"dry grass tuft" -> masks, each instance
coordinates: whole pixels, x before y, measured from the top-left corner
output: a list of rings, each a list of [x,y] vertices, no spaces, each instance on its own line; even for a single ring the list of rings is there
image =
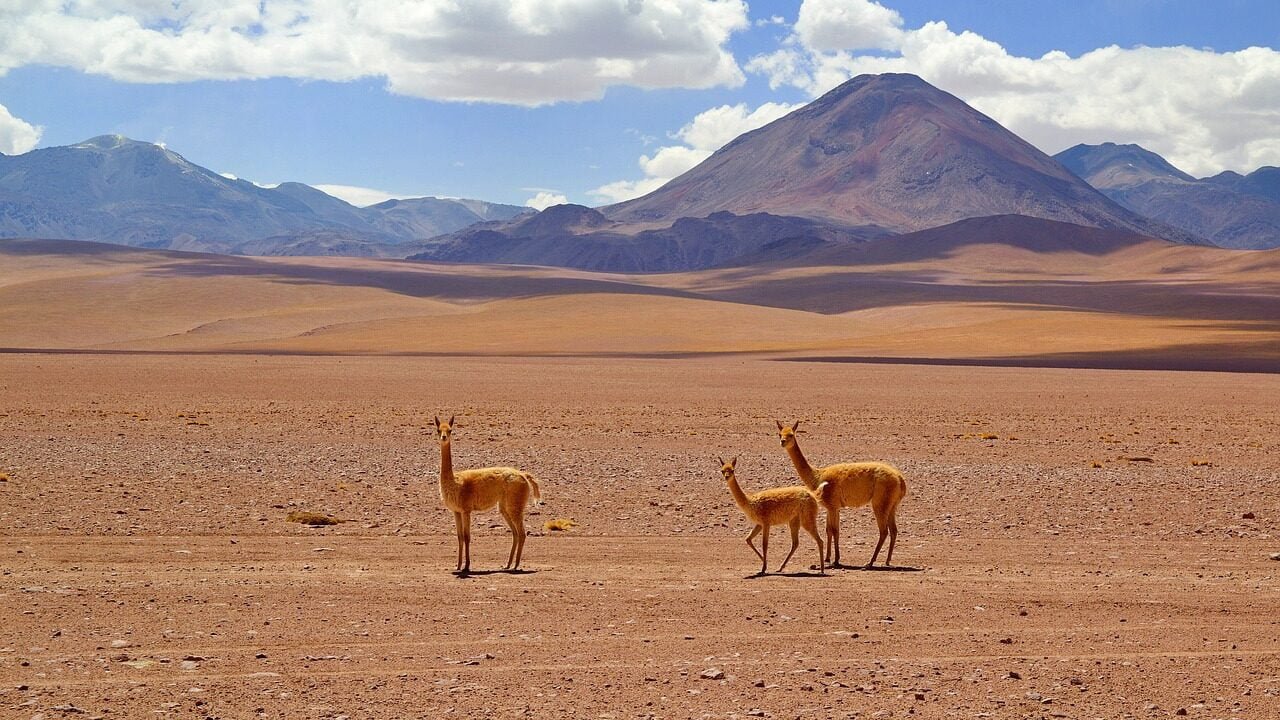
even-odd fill
[[[8,473],[0,471],[0,482],[7,482],[11,479]]]
[[[329,515],[307,511],[294,510],[289,512],[286,518],[287,522],[294,522],[312,526],[322,526],[335,525],[344,522],[344,521]]]
[[[1212,467],[1212,462],[1207,459],[1199,458],[1191,458],[1190,465],[1194,467]]]
[[[1091,467],[1096,469],[1104,467],[1102,466],[1104,465],[1100,462],[1095,460],[1091,462]]]
[[[567,531],[577,526],[576,520],[567,518],[558,518],[544,522],[544,530],[549,531]]]
[[[984,433],[980,435],[980,439],[987,440],[998,440],[999,438],[998,434],[990,433]]]

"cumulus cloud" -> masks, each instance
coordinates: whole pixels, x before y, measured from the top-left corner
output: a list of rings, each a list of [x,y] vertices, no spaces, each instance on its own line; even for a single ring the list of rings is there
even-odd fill
[[[26,0],[0,7],[0,73],[32,63],[67,67],[128,82],[152,83],[278,77],[341,81],[382,76],[393,93],[433,99],[537,105],[559,101],[597,99],[612,85],[648,88],[735,86],[743,83],[743,73],[726,45],[731,34],[750,27],[744,0],[467,0],[364,0],[354,3],[326,0],[186,0],[177,3],[146,0]]]
[[[1228,53],[1185,47],[1105,47],[1074,57],[1055,51],[1037,58],[1013,56],[997,43],[970,31],[956,32],[940,21],[907,30],[899,14],[871,0],[805,0],[786,46],[748,61],[747,70],[766,76],[773,87],[794,86],[816,96],[861,73],[910,72],[954,94],[1051,154],[1077,143],[1121,142],[1142,144],[1193,175],[1208,175],[1227,169],[1246,171],[1280,161],[1280,74],[1280,51],[1256,47]]]
[[[641,196],[657,189],[670,180],[689,170],[709,157],[717,150],[740,135],[763,126],[795,110],[799,105],[769,102],[749,111],[745,104],[719,106],[702,112],[672,136],[683,144],[661,147],[651,155],[641,155],[638,164],[646,177],[638,180],[627,180],[610,183],[588,191],[592,196],[605,203],[615,203]]]
[[[22,154],[34,149],[42,136],[43,128],[39,126],[34,126],[27,122],[12,115],[5,106],[0,105],[0,153],[11,155]]]
[[[550,191],[540,190],[531,198],[525,201],[524,205],[540,211],[552,206],[569,203],[568,199],[565,195]]]

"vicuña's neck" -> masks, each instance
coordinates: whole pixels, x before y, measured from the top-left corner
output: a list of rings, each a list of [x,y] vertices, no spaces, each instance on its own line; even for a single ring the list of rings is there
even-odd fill
[[[793,442],[786,447],[787,452],[791,459],[802,482],[811,490],[817,487],[816,473],[803,454],[797,442]]]
[[[745,509],[749,509],[750,503],[746,495],[737,481],[735,475],[731,475],[727,477],[727,483],[731,493],[739,507]]]
[[[441,467],[440,478],[442,483],[453,480],[453,476],[451,452],[451,444],[447,441],[441,443]]]

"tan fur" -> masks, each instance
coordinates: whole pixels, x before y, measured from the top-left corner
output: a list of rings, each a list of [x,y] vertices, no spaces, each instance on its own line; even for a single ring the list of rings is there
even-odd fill
[[[767,557],[770,526],[786,523],[789,527],[792,541],[790,551],[776,572],[782,572],[797,548],[799,528],[803,527],[814,539],[817,544],[820,573],[825,573],[822,541],[818,535],[816,521],[818,504],[812,491],[802,486],[795,486],[767,489],[748,496],[743,492],[736,479],[736,457],[728,463],[721,460],[721,471],[738,506],[755,526],[746,542],[762,561],[761,576],[767,572]],[[762,551],[757,549],[753,541],[756,536],[762,533]]]
[[[526,537],[524,522],[526,505],[531,496],[535,503],[541,500],[540,488],[531,474],[512,467],[497,467],[463,470],[455,473],[452,468],[451,437],[455,418],[451,417],[447,423],[435,418],[435,426],[440,439],[441,455],[440,493],[443,503],[454,515],[457,537],[457,570],[462,573],[470,572],[471,513],[497,507],[512,533],[512,545],[505,569],[518,570]]]
[[[887,536],[890,540],[884,566],[890,566],[897,535],[896,512],[907,491],[906,483],[902,473],[890,465],[878,462],[856,462],[835,464],[814,470],[800,450],[796,437],[799,421],[788,426],[776,420],[781,444],[787,452],[806,487],[812,489],[827,512],[826,536],[828,557],[834,566],[840,566],[839,528],[841,508],[870,504],[879,529],[879,538],[867,567],[872,567]],[[818,486],[826,482],[826,487],[819,493]]]

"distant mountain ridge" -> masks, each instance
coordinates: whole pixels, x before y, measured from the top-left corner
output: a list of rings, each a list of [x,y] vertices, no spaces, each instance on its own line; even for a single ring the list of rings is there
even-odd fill
[[[877,226],[891,232],[911,232],[972,217],[1016,214],[1089,226],[1124,230],[1186,242],[1196,240],[1117,205],[1050,157],[957,98],[910,74],[858,75],[787,116],[733,140],[702,163],[646,196],[600,209],[612,220],[648,224],[724,210],[740,214],[763,212],[812,218],[848,226]]]
[[[1181,171],[1157,154],[1138,146],[1106,143],[1099,145],[1077,145],[1054,156],[1065,166],[1115,201],[1134,211],[1207,239],[1219,246],[1240,249],[1266,249],[1280,247],[1280,168],[1264,167],[1246,175],[1228,171],[1209,178],[1197,179]]]
[[[95,240],[142,247],[236,253],[252,248],[257,255],[286,251],[295,240],[327,234],[358,254],[387,254],[386,247],[450,232],[476,222],[517,216],[529,209],[480,201],[418,198],[359,208],[302,183],[286,183],[274,188],[264,188],[243,180],[228,178],[197,165],[165,147],[105,134],[74,145],[40,149],[16,156],[0,155],[0,236]]]

